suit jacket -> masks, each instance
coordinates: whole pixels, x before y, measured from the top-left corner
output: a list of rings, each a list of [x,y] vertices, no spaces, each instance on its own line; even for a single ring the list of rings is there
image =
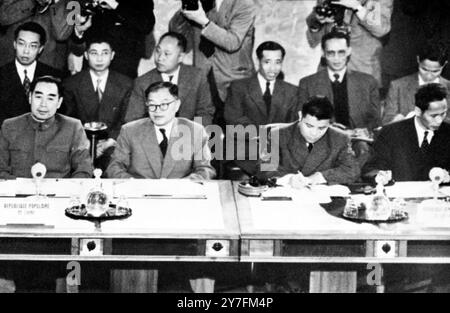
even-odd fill
[[[95,37],[101,34],[107,37],[110,41],[116,53],[114,59],[111,64],[111,69],[115,70],[132,78],[136,77],[139,63],[145,52],[145,38],[152,30],[155,23],[155,19],[153,11],[154,7],[153,0],[118,0],[119,6],[114,10],[106,10],[93,16],[92,21],[92,25],[85,33],[82,38],[78,38],[75,34],[70,37],[70,50],[76,55],[82,55],[85,50],[85,44],[91,37]],[[85,69],[88,65],[85,61]]]
[[[29,112],[30,108],[29,100],[26,96],[25,91],[23,86],[14,61],[13,61],[0,68],[0,121],[1,124],[5,119],[10,118]],[[34,79],[46,75],[50,75],[61,78],[61,72],[56,69],[44,64],[38,61],[37,64]]]
[[[67,62],[67,46],[65,41],[69,38],[73,30],[73,26],[67,22],[70,11],[67,7],[70,0],[61,0],[56,4],[52,4],[44,13],[36,13],[36,0],[4,0],[0,7],[0,24],[8,27],[4,34],[0,36],[0,66],[14,60],[15,54],[12,43],[14,39],[14,33],[16,28],[21,24],[30,21],[38,23],[45,29],[47,36],[47,41],[44,49],[39,58],[41,62],[51,66],[60,70],[65,70]]]
[[[181,100],[181,105],[177,116],[186,118],[192,120],[196,117],[201,117],[203,126],[211,125],[215,109],[212,103],[209,83],[204,72],[194,67],[182,64],[180,68],[178,80],[179,99]],[[163,80],[161,74],[155,69],[154,69],[135,79],[134,86],[130,99],[126,116],[124,121],[128,122],[148,116],[145,104],[146,99],[145,94],[145,90],[153,83],[158,82]]]
[[[373,77],[367,74],[355,71],[348,70],[346,74],[347,80],[348,103],[349,107],[350,123],[353,128],[367,128],[372,129],[379,126],[381,117],[379,95],[377,83]],[[334,103],[332,86],[326,69],[314,74],[306,77],[300,80],[299,87],[299,102],[302,107],[306,102],[311,96],[322,95],[328,97],[332,103]]]
[[[83,124],[87,122],[96,121],[101,121],[106,123],[108,127],[108,137],[116,139],[120,131],[121,126],[124,122],[124,117],[128,101],[132,86],[132,80],[126,76],[114,71],[110,70],[101,102],[99,103],[97,94],[91,78],[89,70],[85,70],[73,76],[68,78],[64,82],[64,101],[63,110],[64,114],[80,119]]]
[[[299,131],[298,121],[274,130],[272,134],[272,140],[279,140],[279,164],[276,172],[268,172],[259,174],[267,177],[274,176],[283,176],[290,173],[296,174],[300,170],[304,176],[309,176],[317,172],[322,174],[329,184],[347,184],[352,183],[359,177],[360,169],[355,159],[353,151],[351,150],[350,139],[346,134],[332,128],[329,128],[323,137],[315,143],[311,152],[308,152],[307,143]],[[272,144],[272,149],[276,146]]]
[[[364,6],[368,9],[368,13],[363,21],[354,15],[351,21],[351,29],[350,44],[352,48],[352,55],[348,65],[351,70],[363,72],[371,75],[375,77],[381,87],[381,72],[380,57],[382,49],[382,42],[381,38],[389,33],[391,29],[391,17],[393,9],[393,0],[369,0],[365,1],[361,0]],[[321,39],[323,35],[331,31],[331,24],[327,24],[317,32],[310,32],[310,25],[315,24],[315,12],[312,12],[307,18],[308,29],[306,34],[309,43],[311,47],[315,47],[321,43]],[[317,0],[317,4],[325,2],[323,0]]]
[[[419,81],[418,72],[410,75],[400,78],[391,82],[385,104],[382,122],[385,124],[389,123],[398,114],[406,115],[415,109],[415,95],[419,87]],[[440,81],[448,90],[449,92],[447,100],[450,105],[450,81],[447,80],[441,76]]]
[[[251,77],[232,82],[225,106],[225,119],[227,124],[236,125],[255,125],[257,126],[272,123],[282,123],[294,121],[298,119],[298,101],[297,97],[298,92],[297,87],[281,80],[277,80],[274,86],[274,90],[272,95],[271,108],[268,114],[267,110],[263,97],[263,93],[256,75]]]
[[[164,159],[157,140],[154,124],[149,118],[144,118],[124,125],[118,138],[116,148],[113,155],[112,160],[107,170],[107,176],[111,178],[150,178],[154,179],[165,178],[181,178],[189,176],[193,178],[208,179],[214,178],[216,172],[210,164],[211,157],[211,153],[208,146],[208,137],[204,128],[199,124],[183,118],[176,118],[170,136],[166,155]]]
[[[211,22],[203,31],[197,24],[191,22],[182,15],[180,11],[176,12],[169,23],[169,30],[181,33],[188,39],[188,50],[194,49],[194,64],[196,67],[205,68],[207,73],[212,66],[220,98],[225,102],[227,89],[231,81],[251,76],[254,72],[254,66],[252,58],[252,54],[254,42],[254,26],[257,9],[252,0],[223,0],[220,8],[218,12],[212,10],[206,14]],[[201,36],[211,41],[215,46],[215,52],[211,57],[207,58],[199,49],[199,45]]]
[[[410,118],[405,120],[387,125],[383,127],[374,144],[374,153],[372,159],[364,166],[363,173],[367,173],[373,170],[392,170],[393,180],[400,181],[422,181],[429,180],[428,174],[432,167],[439,167],[450,170],[450,125],[444,122],[439,129],[435,132],[430,144],[428,154],[424,154],[420,149],[417,134],[414,123],[414,118]]]

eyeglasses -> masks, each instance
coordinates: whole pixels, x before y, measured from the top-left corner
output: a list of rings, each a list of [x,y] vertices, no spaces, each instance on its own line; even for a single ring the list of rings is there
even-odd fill
[[[147,102],[147,107],[150,112],[156,112],[157,108],[161,109],[159,110],[161,111],[165,111],[170,107],[168,106],[177,100],[178,99],[175,99],[170,102],[158,104],[159,105],[153,104],[149,104],[151,103]]]

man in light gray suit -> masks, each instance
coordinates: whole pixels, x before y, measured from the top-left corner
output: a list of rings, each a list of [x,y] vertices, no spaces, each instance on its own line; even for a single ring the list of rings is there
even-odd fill
[[[418,72],[398,79],[391,82],[385,102],[385,106],[382,121],[383,125],[401,120],[408,116],[414,116],[415,104],[415,95],[420,86],[432,83],[440,83],[450,91],[450,82],[441,76],[442,71],[447,63],[447,56],[445,51],[436,46],[430,45],[426,45],[422,50],[417,57],[418,67]],[[447,102],[450,103],[450,92],[447,97]],[[447,116],[446,121],[450,122],[450,117]]]
[[[178,97],[178,87],[170,82],[156,82],[148,87],[146,91],[148,109],[150,118],[144,118],[124,125],[117,140],[117,145],[112,157],[112,160],[107,170],[107,176],[111,178],[149,178],[153,179],[166,178],[181,178],[188,177],[194,179],[211,179],[215,177],[216,172],[210,164],[211,154],[208,145],[208,137],[203,126],[184,118],[176,118],[175,116],[181,105],[181,101]]]
[[[254,40],[254,24],[257,10],[252,0],[198,0],[199,8],[195,10],[181,10],[175,13],[169,24],[169,30],[184,34],[188,41],[188,51],[193,50],[194,60],[194,66],[204,69],[207,73],[212,89],[213,101],[216,107],[215,124],[224,125],[223,114],[223,104],[227,95],[227,89],[231,82],[235,80],[249,77],[255,73],[252,55]]]
[[[130,99],[126,116],[124,121],[128,122],[145,117],[147,115],[145,90],[154,82],[165,81],[170,81],[178,86],[179,96],[182,105],[177,113],[177,117],[183,117],[192,120],[196,117],[201,117],[203,126],[211,125],[215,109],[212,103],[210,89],[205,72],[197,68],[187,65],[182,64],[187,44],[184,36],[178,33],[173,32],[169,32],[162,35],[155,50],[154,56],[156,68],[141,76],[135,79],[134,86]]]

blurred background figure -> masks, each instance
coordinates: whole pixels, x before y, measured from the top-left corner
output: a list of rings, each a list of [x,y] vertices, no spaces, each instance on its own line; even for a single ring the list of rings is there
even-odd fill
[[[77,24],[70,41],[70,50],[74,56],[81,57],[77,59],[71,56],[69,67],[72,73],[80,71],[82,66],[76,62],[82,60],[82,56],[86,48],[86,43],[90,38],[99,34],[106,36],[110,39],[116,53],[114,60],[110,68],[133,79],[137,76],[137,71],[140,60],[148,54],[146,50],[146,39],[152,35],[152,31],[155,23],[155,17],[153,11],[153,1],[149,0],[102,0],[101,2],[97,0],[79,0],[81,7],[81,11],[77,18]],[[87,63],[83,66],[87,67]]]
[[[67,7],[69,0],[2,0],[0,4],[0,67],[9,62],[14,60],[15,53],[12,44],[14,40],[14,33],[17,27],[24,22],[31,21],[38,23],[45,29],[47,40],[46,46],[40,57],[41,62],[63,71],[67,68],[67,40],[71,35],[74,27],[67,22],[67,17],[70,12]]]

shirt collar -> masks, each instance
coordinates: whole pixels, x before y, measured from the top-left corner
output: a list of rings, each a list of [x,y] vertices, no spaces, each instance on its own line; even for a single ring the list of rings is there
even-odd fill
[[[181,66],[179,65],[175,71],[169,74],[165,73],[161,73],[161,74],[163,81],[165,81],[170,82],[170,75],[171,76],[173,76],[172,81],[171,81],[174,84],[178,84],[180,68]]]
[[[223,3],[223,0],[216,0],[216,11],[219,11],[222,3]]]
[[[428,84],[430,83],[425,83],[421,77],[419,73],[418,75],[418,78],[419,86],[426,85],[424,84]],[[434,81],[430,82],[433,83],[440,83],[440,77],[437,77]]]
[[[98,80],[101,79],[100,86],[101,89],[104,93],[109,74],[109,69],[102,74],[103,75],[98,76],[95,72],[91,70],[89,71],[90,73],[91,78],[95,91],[97,88]]]
[[[170,138],[171,133],[175,119],[175,117],[172,121],[165,125],[161,127],[154,124],[152,125],[154,125],[157,136],[158,139],[160,136],[162,141],[162,134],[160,131],[160,129],[164,129],[167,138]]]
[[[28,118],[29,123],[35,131],[36,130],[46,130],[52,126],[55,122],[56,118],[55,119],[55,115],[49,119],[42,122],[37,120],[33,117],[32,113],[29,113]]]
[[[269,87],[271,94],[273,94],[274,88],[274,87],[276,80],[271,81],[267,81],[259,72],[257,74],[257,78],[263,94],[265,94],[264,93],[266,89],[266,83],[268,82],[270,83]]]
[[[434,132],[435,131],[424,128],[423,126],[418,120],[417,116],[415,117],[414,118],[414,123],[418,139],[418,143],[420,147],[421,146],[424,136],[424,135],[426,131],[428,132],[427,139],[430,144],[432,139],[434,135]]]
[[[25,66],[18,62],[17,59],[15,61],[16,69],[20,77],[22,82],[23,82],[24,78],[24,70],[27,70],[27,77],[31,80],[29,81],[33,81],[37,65],[37,61],[35,61],[31,64],[27,66]]]
[[[329,76],[330,81],[334,82],[335,80],[334,74],[338,74],[339,76],[339,83],[342,83],[344,77],[346,73],[347,68],[345,67],[343,70],[339,71],[336,72],[331,70],[332,69],[327,68],[328,74],[328,78]]]

